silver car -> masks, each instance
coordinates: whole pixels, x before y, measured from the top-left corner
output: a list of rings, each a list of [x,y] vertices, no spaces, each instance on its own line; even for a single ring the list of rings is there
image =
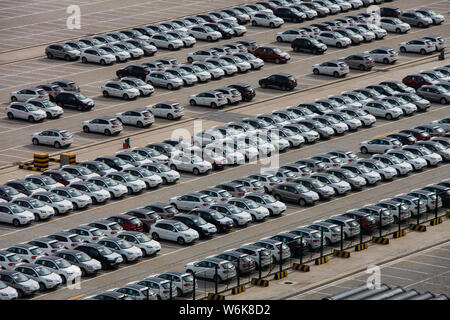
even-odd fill
[[[38,282],[41,291],[51,289],[57,287],[62,284],[62,278],[58,274],[54,272],[50,269],[44,266],[34,263],[27,263],[16,266],[14,270],[20,272],[24,274],[30,278]]]
[[[18,298],[23,298],[21,297],[32,295],[37,292],[40,288],[39,283],[28,276],[20,272],[13,270],[0,270],[0,281],[4,282],[9,286],[17,290]]]
[[[439,85],[424,85],[417,89],[417,94],[422,97],[423,97],[428,100],[433,101],[439,102],[444,105],[450,103],[450,90],[449,90],[443,86]]]
[[[98,243],[121,255],[123,258],[124,262],[134,261],[140,259],[143,254],[140,249],[129,242],[118,237],[114,237],[108,236],[108,237],[101,239]]]
[[[60,276],[62,280],[62,283],[67,283],[71,284],[75,281],[79,281],[82,274],[81,269],[77,266],[72,264],[68,261],[60,257],[56,256],[47,256],[36,259],[35,264],[41,265],[47,267],[52,271]]]
[[[173,75],[173,74],[166,72],[151,72],[150,74],[146,76],[146,82],[154,86],[163,87],[168,89],[169,90],[177,89],[181,87],[184,84],[182,79]]]
[[[54,256],[62,258],[66,260],[71,264],[80,268],[81,272],[81,276],[83,277],[87,275],[99,273],[97,272],[101,270],[101,263],[97,260],[93,259],[85,253],[81,251],[77,250],[61,250],[54,254]]]
[[[79,59],[81,54],[80,51],[66,44],[52,44],[48,46],[47,46],[45,50],[45,53],[49,59],[58,58],[65,59],[63,60],[70,61]]]

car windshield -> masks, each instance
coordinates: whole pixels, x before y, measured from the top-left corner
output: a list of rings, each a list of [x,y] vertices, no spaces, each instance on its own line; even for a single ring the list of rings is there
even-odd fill
[[[83,252],[78,252],[80,253],[75,253],[75,255],[76,259],[80,262],[86,262],[91,260],[91,259],[87,254]]]
[[[71,197],[77,197],[82,196],[82,194],[79,190],[72,188],[68,188],[67,191]]]
[[[102,246],[100,247],[97,248],[97,249],[101,255],[110,255],[114,253],[108,248],[103,246]]]
[[[101,55],[108,55],[109,54],[106,50],[102,49],[98,49],[97,52]]]
[[[424,155],[429,155],[433,153],[430,151],[430,150],[423,147],[421,147],[420,150],[421,154]]]
[[[71,264],[67,261],[64,259],[58,259],[56,260],[55,261],[56,265],[60,268],[67,268],[71,266]]]
[[[19,272],[12,274],[12,277],[16,283],[21,283],[29,280],[29,278],[23,274]]]
[[[177,231],[186,231],[190,228],[188,227],[184,224],[180,223],[176,223],[173,225]]]
[[[88,98],[87,97],[80,93],[76,93],[75,96],[77,98],[80,100],[84,100]]]
[[[103,189],[98,186],[98,185],[91,183],[93,184],[89,183],[91,184],[86,185],[91,192],[94,192],[102,190]]]
[[[9,207],[12,212],[15,213],[21,213],[25,211],[26,210],[23,210],[20,206],[13,204],[15,205],[12,205]]]
[[[26,104],[25,106],[28,111],[37,111],[38,109],[37,107],[31,104]]]
[[[333,183],[337,183],[341,181],[340,179],[333,175],[327,175],[328,180]]]
[[[39,276],[46,276],[51,274],[52,273],[48,268],[41,266],[39,266],[34,269]]]
[[[35,199],[30,199],[30,201],[29,201],[31,204],[33,208],[39,208],[44,206],[44,202],[43,204],[42,202]]]
[[[62,199],[59,195],[55,194],[49,194],[48,197],[52,202],[59,202],[63,201],[63,197]]]
[[[132,246],[128,241],[122,240],[117,240],[116,242],[122,250],[123,249],[128,249],[132,247]]]
[[[301,193],[305,193],[309,191],[309,189],[302,185],[298,185],[295,187],[297,188],[295,189]]]
[[[11,187],[3,187],[2,189],[6,194],[10,195],[10,196],[19,194],[19,192],[13,188]]]

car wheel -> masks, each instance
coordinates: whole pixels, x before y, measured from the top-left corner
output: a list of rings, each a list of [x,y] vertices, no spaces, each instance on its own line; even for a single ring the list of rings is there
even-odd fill
[[[217,108],[217,106],[215,102],[212,102],[210,105],[211,108],[213,109]]]
[[[196,105],[196,101],[193,99],[192,98],[189,102],[191,106],[195,106]]]
[[[364,65],[359,65],[359,69],[360,71],[364,71],[365,69]]]
[[[389,112],[388,115],[387,113],[385,117],[386,119],[387,120],[392,120],[392,116]]]
[[[37,138],[33,138],[32,141],[33,145],[39,145],[39,140]]]
[[[383,61],[384,64],[389,64],[389,60],[386,58],[384,58]]]
[[[39,222],[41,220],[39,214],[35,213],[34,216],[34,220],[35,222]]]
[[[35,121],[34,117],[30,116],[29,115],[28,120],[30,123],[34,123]]]
[[[194,168],[193,171],[194,175],[199,175],[200,173],[199,169],[198,168]]]
[[[127,194],[130,195],[133,193],[133,189],[132,191],[131,187],[127,187]]]
[[[427,52],[423,49],[421,49],[420,52],[420,54],[425,55],[426,53]]]
[[[169,44],[168,47],[169,50],[174,50],[174,48],[172,44]]]
[[[78,210],[79,207],[78,206],[76,203],[73,203],[73,210]]]
[[[128,263],[128,258],[124,255],[122,255],[123,261],[123,263]]]
[[[183,245],[185,244],[185,240],[181,237],[178,237],[177,242],[178,244]]]
[[[256,218],[255,215],[252,214],[251,216],[251,220],[252,222],[256,222]]]
[[[279,42],[283,42],[283,39],[279,36],[275,39]]]
[[[338,72],[336,71],[334,71],[333,74],[334,77],[338,78],[340,76]]]
[[[256,21],[252,21],[252,26],[257,26],[257,25]]]
[[[397,33],[401,33],[401,29],[400,28],[396,28],[395,31]]]
[[[406,48],[404,47],[400,47],[400,50],[402,53],[406,53]]]
[[[46,114],[46,118],[49,119],[53,119],[53,117],[50,112],[47,112]]]
[[[265,89],[266,87],[267,89],[267,84],[263,82],[262,84],[261,82],[261,87]]]
[[[418,25],[418,27],[423,28],[424,26],[425,25],[421,22],[419,22]]]
[[[57,149],[60,149],[61,148],[61,144],[57,141],[54,143],[54,147]]]
[[[272,23],[269,24],[270,28],[274,28],[275,27],[274,23],[270,22]]]
[[[104,59],[100,60],[100,64],[103,66],[106,64],[104,60],[102,60]]]
[[[81,277],[85,277],[87,273],[85,269],[84,268],[80,268],[81,272]]]
[[[69,55],[66,55],[65,58],[66,61],[70,61],[71,59]]]
[[[111,136],[111,131],[109,129],[105,129],[104,134],[107,136]]]
[[[128,95],[126,94],[124,94],[123,97],[124,100],[129,100],[130,99]]]
[[[336,45],[337,48],[342,48],[342,45],[339,41]]]
[[[444,105],[448,103],[447,99],[443,97],[443,98],[440,99],[440,103]]]
[[[236,229],[239,225],[238,221],[237,220],[233,220],[233,224]]]
[[[168,121],[169,120],[173,120],[173,115],[169,113],[167,116]]]
[[[168,183],[167,179],[164,177],[162,177],[162,184],[165,185]]]
[[[54,58],[53,54],[49,52],[47,52],[47,58],[52,59]]]
[[[315,75],[319,75],[320,71],[316,68],[314,70],[313,68],[313,72]]]
[[[176,289],[177,293],[178,298],[179,297],[183,296],[183,293],[181,289],[179,288]]]
[[[45,285],[41,282],[39,282],[39,290],[42,291],[46,290],[47,289]]]
[[[188,57],[187,60],[190,64],[191,63],[193,62],[193,58],[192,57]]]
[[[83,129],[83,130],[85,133],[89,133],[90,131],[89,127],[88,126],[84,126]]]
[[[173,164],[171,164],[170,166],[170,170],[171,169],[176,171],[177,169],[175,165]]]
[[[14,119],[14,115],[13,114],[9,112],[7,115],[10,120],[13,120]]]
[[[303,207],[304,206],[306,206],[306,201],[303,199],[299,199],[298,204],[299,202],[299,205]]]
[[[280,64],[281,62],[282,61],[278,58],[276,58],[275,61],[276,64]]]
[[[167,86],[168,91],[169,90],[173,90],[173,88],[174,88],[172,84],[169,83]]]
[[[325,244],[326,246],[330,246],[331,244],[331,242],[329,238],[326,238],[325,240]]]
[[[361,147],[360,149],[361,153],[366,154],[368,153],[368,149],[365,147]]]
[[[142,128],[143,127],[143,123],[140,121],[137,122],[137,127]]]
[[[281,90],[283,91],[287,91],[287,87],[283,85],[282,87],[281,85]]]
[[[159,235],[155,232],[153,232],[152,235],[152,239],[156,241],[159,239]]]
[[[87,63],[87,59],[84,57],[82,57],[81,62],[83,63]]]
[[[207,38],[208,43],[209,42],[213,41],[212,40],[212,39],[209,35]]]

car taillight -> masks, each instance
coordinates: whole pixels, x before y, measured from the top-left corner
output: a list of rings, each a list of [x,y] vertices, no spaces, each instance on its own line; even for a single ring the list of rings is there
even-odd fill
[[[249,91],[247,91],[243,93],[247,94],[250,94],[252,92]]]
[[[277,254],[280,254],[280,251],[278,251]]]
[[[242,263],[242,267],[247,267],[247,264],[245,262],[243,265]]]
[[[74,247],[76,246],[76,243],[71,243],[71,246]]]
[[[190,285],[188,283],[184,283],[183,285],[184,287],[188,287]]]
[[[319,168],[315,171],[320,172],[324,169],[320,168]]]
[[[118,127],[114,125],[112,126],[111,127],[111,128],[115,128]]]
[[[93,242],[94,241],[98,239],[98,237],[92,237]]]
[[[394,149],[398,148],[398,146],[393,146],[393,150]]]
[[[370,62],[371,61],[366,61],[365,64],[369,64]]]
[[[256,187],[253,188],[254,192],[255,191],[259,189]]]
[[[178,110],[174,110],[175,113],[178,113],[180,111]]]
[[[64,140],[62,141],[67,140],[67,138],[63,138],[60,140]]]
[[[335,163],[331,166],[336,167],[339,165],[336,163]]]
[[[165,294],[169,293],[169,290],[164,290],[163,293]]]
[[[319,240],[318,239],[314,239],[313,242],[319,242]]]
[[[201,204],[204,206],[205,206],[209,205],[206,203]]]
[[[36,259],[36,256],[31,256],[31,259]]]
[[[292,84],[293,82],[292,81],[288,81],[288,84]]]
[[[238,193],[237,196],[243,196],[245,194],[243,193]]]
[[[230,271],[227,270],[224,270],[223,273],[226,274]]]
[[[337,234],[332,234],[333,237],[337,236]]]
[[[394,57],[394,54],[390,54],[390,57]]]
[[[144,72],[144,76],[145,75],[149,74],[149,72]]]
[[[232,98],[236,98],[237,97],[233,95]]]
[[[42,98],[44,96],[39,96],[36,98]]]
[[[296,247],[296,248],[300,248],[301,246],[297,244]]]
[[[269,185],[272,186],[276,183],[270,182]]]
[[[148,117],[144,117],[143,120],[149,120],[149,118]]]
[[[292,179],[290,178],[286,178],[286,181],[290,181]]]
[[[226,198],[222,198],[219,200],[224,201],[226,200]]]
[[[222,99],[218,99],[218,101],[222,101]]]
[[[141,300],[148,300],[146,297]]]
[[[343,71],[345,69],[341,67],[340,70]]]
[[[53,253],[57,251],[54,249],[53,250],[49,251]]]
[[[9,263],[8,266],[14,266],[16,264],[12,263]]]
[[[116,232],[115,231],[111,231],[110,234],[116,234]]]
[[[432,46],[428,45],[427,48],[430,48]]]

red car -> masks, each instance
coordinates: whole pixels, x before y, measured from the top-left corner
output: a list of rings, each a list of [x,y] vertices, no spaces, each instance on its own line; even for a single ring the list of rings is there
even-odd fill
[[[108,218],[107,219],[107,220],[115,222],[119,224],[124,230],[129,231],[135,231],[142,232],[144,228],[142,223],[139,219],[135,217],[130,215],[123,214],[121,215],[112,216]]]
[[[409,134],[413,136],[419,141],[426,141],[431,139],[430,134],[423,130],[415,128],[416,129],[406,129],[399,132],[402,133]]]
[[[403,78],[402,82],[406,85],[411,87],[415,89],[417,89],[424,85],[432,85],[432,80],[428,77],[424,75],[409,75],[404,78]]]
[[[143,228],[144,232],[149,232],[151,225],[162,218],[155,212],[155,211],[144,208],[138,208],[127,212],[126,215],[134,216],[135,217],[139,219],[143,224]]]
[[[278,64],[281,63],[285,63],[290,60],[290,55],[277,47],[263,46],[256,48],[256,50],[252,53],[256,56],[260,58],[265,61],[276,61],[274,62]]]
[[[377,225],[375,220],[369,213],[359,212],[353,212],[351,213],[346,213],[341,216],[343,216],[348,217],[354,219],[359,223],[360,223],[364,233],[369,233],[376,229]]]
[[[60,183],[66,186],[75,181],[81,180],[70,173],[69,173],[63,170],[47,170],[42,173],[42,174],[50,177],[54,179],[55,181]]]

